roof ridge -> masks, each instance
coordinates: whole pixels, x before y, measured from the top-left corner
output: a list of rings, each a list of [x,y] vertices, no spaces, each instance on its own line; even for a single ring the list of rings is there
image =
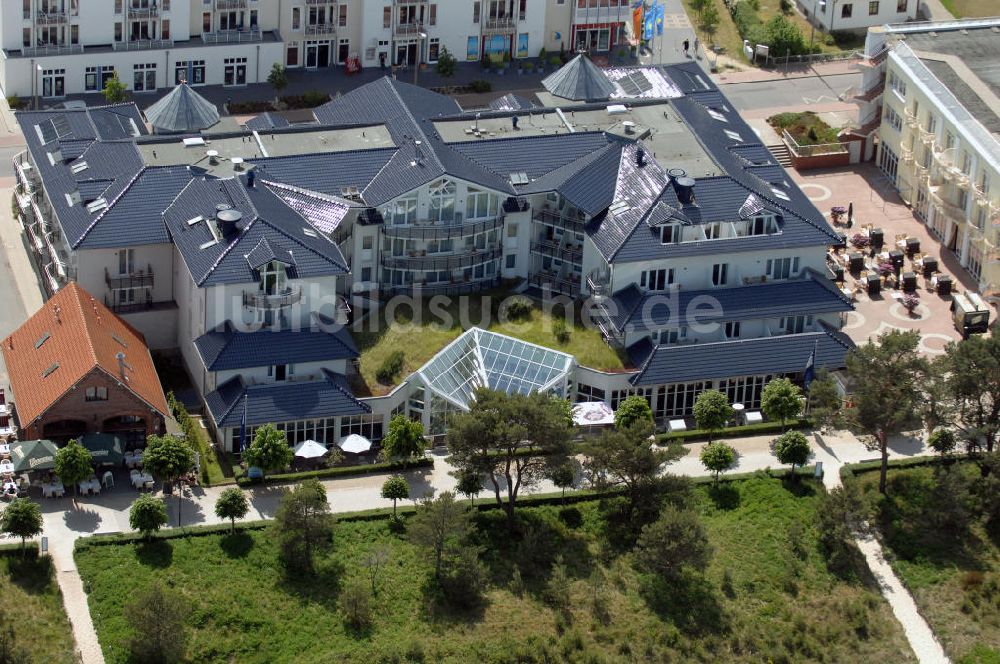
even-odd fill
[[[146,171],[147,167],[143,165],[118,194],[91,222],[84,230],[84,231],[72,245],[72,249],[77,249],[83,241],[93,229],[100,222],[131,188]]]
[[[242,374],[238,374],[222,384],[217,386],[215,391],[218,392],[220,388],[234,381],[240,385],[241,389],[241,396],[235,400],[216,421],[221,422],[230,414],[240,401],[241,399],[246,397],[246,394],[249,387],[243,379]]]
[[[87,348],[92,359],[92,366],[100,366],[95,349],[94,339],[94,335],[91,329],[87,315],[83,308],[84,304],[82,297],[82,290],[75,281],[68,284],[71,289],[66,297],[71,297],[78,308],[81,318],[82,325],[87,336]],[[96,305],[98,301],[91,294],[90,296]]]
[[[231,242],[225,248],[200,278],[195,282],[198,287],[203,286],[205,282],[215,271],[221,263],[223,259],[227,257],[240,242],[241,236],[250,230],[257,222],[263,219],[255,215]]]

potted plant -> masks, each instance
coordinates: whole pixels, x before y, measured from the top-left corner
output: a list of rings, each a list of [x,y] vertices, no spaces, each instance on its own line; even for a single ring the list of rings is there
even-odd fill
[[[851,244],[857,249],[862,250],[867,248],[870,244],[870,239],[868,236],[861,233],[857,233],[852,236],[851,240]]]
[[[908,293],[904,295],[902,302],[903,306],[911,317],[915,315],[915,311],[920,304],[919,296],[915,293]]]

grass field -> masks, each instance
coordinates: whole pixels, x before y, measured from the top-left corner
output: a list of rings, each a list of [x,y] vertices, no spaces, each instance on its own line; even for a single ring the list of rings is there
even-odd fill
[[[5,552],[0,557],[0,597],[6,622],[0,628],[5,629],[8,624],[13,625],[15,646],[29,654],[29,661],[56,664],[70,664],[75,661],[73,640],[70,625],[63,609],[62,598],[55,579],[55,573],[51,565],[51,558],[39,558],[32,556],[22,560],[19,552]]]
[[[575,355],[578,362],[589,367],[613,371],[623,369],[623,356],[608,346],[598,330],[582,327],[578,322],[569,328],[570,337],[567,343],[560,343],[556,338],[552,315],[536,305],[529,320],[502,322],[498,313],[501,302],[510,294],[504,291],[490,291],[479,295],[455,298],[445,307],[432,306],[432,299],[425,299],[417,311],[406,305],[392,311],[383,308],[379,321],[365,321],[363,331],[351,330],[361,354],[360,369],[362,384],[353,385],[357,396],[385,394],[393,387],[380,384],[376,378],[376,372],[388,355],[397,349],[404,352],[404,367],[397,377],[396,383],[417,369],[466,329],[477,326]],[[462,314],[463,302],[468,304]]]
[[[833,128],[813,112],[788,112],[768,117],[767,122],[780,134],[782,129],[786,129],[799,145],[814,145],[834,143],[838,141],[838,129]]]
[[[79,547],[76,556],[107,662],[125,662],[123,646],[130,635],[121,611],[129,596],[159,577],[191,606],[189,658],[195,662],[504,662],[613,662],[912,661],[901,632],[879,595],[856,581],[843,581],[826,571],[811,525],[821,488],[807,481],[793,493],[780,480],[761,476],[722,485],[719,491],[707,486],[695,487],[692,500],[701,512],[715,552],[705,573],[662,594],[651,594],[648,582],[636,574],[605,516],[607,504],[593,499],[568,508],[549,506],[522,509],[521,519],[537,537],[510,537],[497,509],[477,515],[489,580],[481,609],[429,616],[423,588],[430,570],[429,563],[383,521],[342,521],[335,527],[334,550],[319,564],[319,579],[287,581],[277,569],[274,540],[264,531],[182,538],[147,543]],[[390,546],[391,557],[374,600],[374,627],[358,635],[345,627],[336,601],[343,581],[366,576],[361,560],[377,543]],[[556,553],[562,553],[573,584],[569,615],[555,612],[539,598],[548,571]],[[521,570],[526,589],[520,596],[509,589],[515,563]],[[607,615],[594,610],[596,596],[607,600]],[[799,542],[803,555],[793,555],[790,540]],[[594,582],[594,569],[603,573],[604,582]]]
[[[877,473],[860,474],[856,479],[865,491],[877,501],[879,524],[887,549],[895,558],[893,566],[914,595],[917,604],[948,653],[957,662],[984,664],[1000,662],[1000,550],[997,539],[989,536],[978,519],[973,518],[969,529],[957,527],[962,519],[954,518],[937,495],[940,469],[932,467],[889,470],[888,498],[877,497]],[[961,473],[971,481],[978,475],[978,468],[970,463],[952,468],[950,472]],[[974,513],[975,499],[966,494],[966,511]]]
[[[942,0],[943,6],[957,18],[987,17],[1000,16],[1000,7],[996,0]]]

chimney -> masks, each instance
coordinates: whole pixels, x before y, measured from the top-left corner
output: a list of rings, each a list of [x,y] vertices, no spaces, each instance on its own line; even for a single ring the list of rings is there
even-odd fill
[[[512,125],[514,130],[516,131],[519,129],[518,125],[519,121],[517,116],[512,116],[511,121],[512,119]]]
[[[242,213],[237,210],[230,207],[226,207],[217,211],[216,218],[221,235],[225,238],[230,238],[238,233],[238,223],[242,218]]]
[[[673,186],[678,199],[681,204],[686,206],[696,204],[694,193],[695,179],[685,176],[673,178]]]
[[[123,352],[116,353],[116,357],[119,366],[119,370],[122,380],[127,382],[129,380],[126,374],[126,370],[125,355]]]
[[[641,148],[637,148],[636,153],[636,161],[637,165],[641,168],[646,165],[645,154],[644,150]]]
[[[247,172],[246,182],[248,188],[254,188],[255,176],[255,171],[251,170]]]
[[[57,324],[61,324],[61,306],[57,304],[53,308],[53,312],[55,320]]]

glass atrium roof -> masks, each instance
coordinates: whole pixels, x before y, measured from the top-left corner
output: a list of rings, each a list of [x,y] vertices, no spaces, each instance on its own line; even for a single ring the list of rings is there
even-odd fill
[[[463,409],[467,409],[474,390],[481,387],[512,393],[516,392],[526,394],[535,391],[557,390],[560,394],[575,361],[573,356],[503,335],[472,327],[456,339],[425,364],[417,373],[427,388]]]

